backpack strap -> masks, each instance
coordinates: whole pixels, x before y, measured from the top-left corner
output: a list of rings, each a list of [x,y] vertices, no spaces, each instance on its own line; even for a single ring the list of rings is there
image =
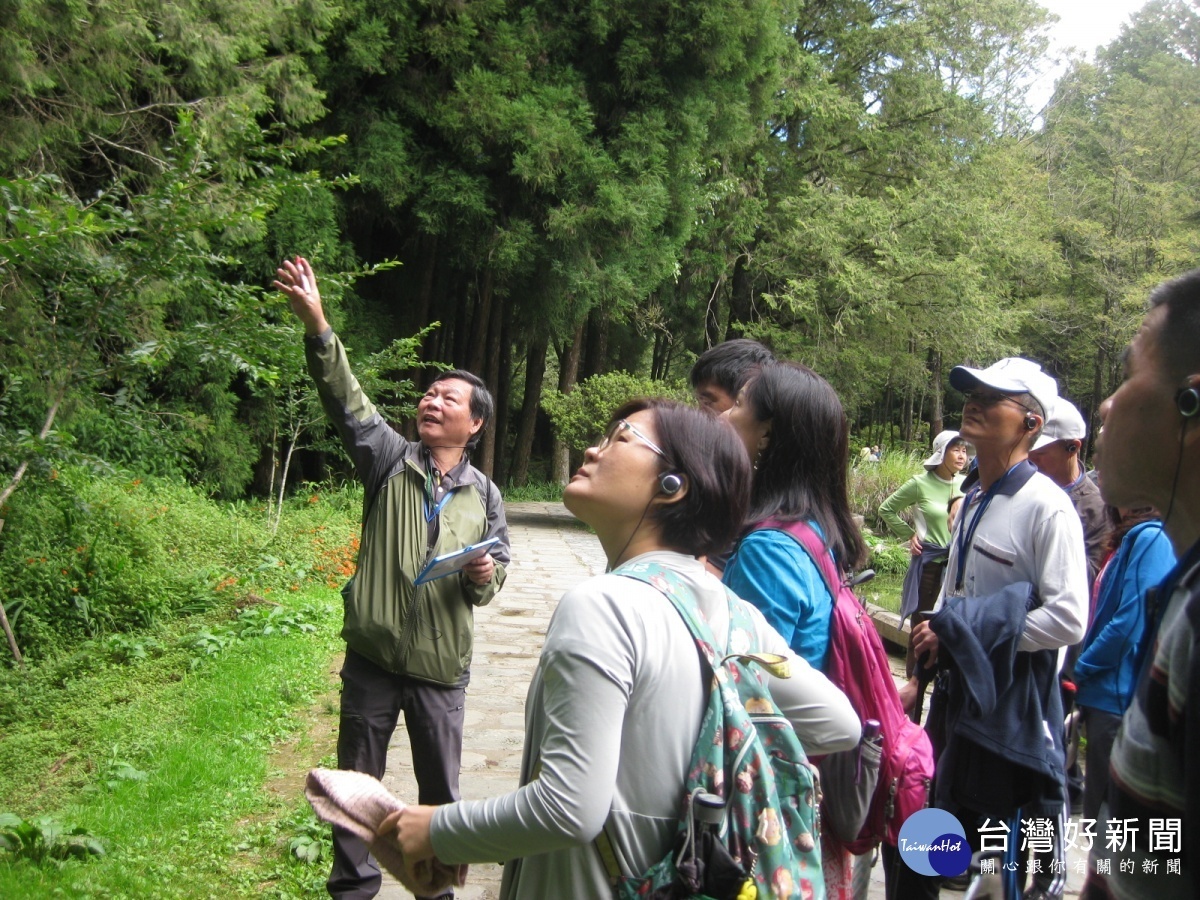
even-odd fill
[[[756,652],[729,653],[728,643],[721,655],[717,656],[717,642],[697,603],[691,588],[676,572],[657,563],[625,564],[612,573],[643,582],[657,589],[669,599],[689,629],[704,660],[716,671],[729,660],[735,659],[745,663],[753,662],[762,666],[778,678],[790,678],[788,658],[779,654]],[[748,630],[753,626],[750,617],[736,604],[737,597],[728,587],[723,585],[729,612],[729,636],[737,628]]]
[[[713,695],[721,690],[715,675],[728,660],[757,663],[777,677],[786,678],[791,675],[788,657],[770,653],[730,653],[727,644],[718,657],[716,640],[697,603],[691,587],[674,571],[657,563],[633,563],[619,567],[611,573],[645,583],[659,591],[669,600],[691,633],[700,658],[702,682],[710,703]],[[607,823],[593,841],[611,883],[616,887],[622,875]],[[748,615],[735,602],[736,596],[726,586],[725,590],[729,613],[729,635],[737,627],[750,628],[752,623]]]

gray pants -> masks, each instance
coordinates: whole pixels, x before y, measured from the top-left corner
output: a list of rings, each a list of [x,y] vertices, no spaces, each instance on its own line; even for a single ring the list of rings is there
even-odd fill
[[[1094,819],[1098,818],[1100,808],[1106,799],[1109,779],[1109,764],[1111,751],[1123,717],[1092,708],[1080,706],[1087,740],[1086,755],[1086,769],[1084,785],[1083,816]]]
[[[348,647],[341,676],[343,682],[338,750],[338,769],[360,771],[381,779],[385,770],[387,749],[402,710],[410,741],[419,804],[436,805],[458,800],[464,713],[465,687],[446,688],[384,670]],[[339,900],[371,900],[379,891],[382,879],[380,868],[362,841],[350,833],[335,827],[333,831],[333,867],[326,886],[330,895]]]

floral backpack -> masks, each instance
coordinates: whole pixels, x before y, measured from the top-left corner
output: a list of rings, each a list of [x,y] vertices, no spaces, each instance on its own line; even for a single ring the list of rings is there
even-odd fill
[[[818,786],[815,773],[789,721],[783,715],[767,690],[764,668],[778,677],[788,677],[786,657],[755,651],[752,620],[736,597],[727,591],[730,619],[728,646],[720,649],[687,584],[672,571],[654,563],[634,563],[617,568],[614,573],[644,582],[661,591],[673,604],[695,639],[710,694],[685,781],[678,835],[673,851],[638,878],[621,875],[604,833],[596,842],[621,900],[640,898],[712,898],[716,900],[823,899],[825,895],[817,829]]]

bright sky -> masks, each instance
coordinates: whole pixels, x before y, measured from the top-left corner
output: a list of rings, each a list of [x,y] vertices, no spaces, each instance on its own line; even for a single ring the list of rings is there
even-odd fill
[[[1050,31],[1051,45],[1049,50],[1050,62],[1045,73],[1030,87],[1029,102],[1035,112],[1043,107],[1052,94],[1054,82],[1064,69],[1066,54],[1072,47],[1091,58],[1098,46],[1106,44],[1118,36],[1121,25],[1127,23],[1131,14],[1141,8],[1148,0],[1037,0],[1041,4],[1061,19]]]

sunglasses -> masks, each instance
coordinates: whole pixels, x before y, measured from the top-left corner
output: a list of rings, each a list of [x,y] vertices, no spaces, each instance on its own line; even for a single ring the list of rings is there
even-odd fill
[[[1009,395],[996,392],[984,392],[976,390],[964,392],[964,403],[973,403],[984,409],[992,407],[1006,401],[1011,402],[1027,412],[1037,415],[1036,412]]]
[[[667,460],[667,456],[663,450],[636,427],[625,419],[616,421],[596,445],[597,453],[603,452],[613,441],[623,433],[628,432],[643,443],[662,459]]]

